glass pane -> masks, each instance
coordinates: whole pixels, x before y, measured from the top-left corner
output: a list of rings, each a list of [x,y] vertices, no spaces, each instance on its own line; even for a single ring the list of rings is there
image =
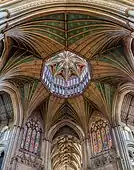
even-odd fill
[[[27,132],[27,126],[25,126],[22,139],[21,146],[21,148],[24,148],[25,140],[25,139]]]
[[[40,139],[41,137],[40,132],[38,132],[36,138],[34,152],[38,154],[39,154],[39,149]]]
[[[94,123],[93,124],[91,130],[92,146],[93,144],[92,149],[94,154],[99,153],[103,151],[111,148],[112,146],[112,140],[110,132],[110,127],[107,121],[101,120],[99,120]]]
[[[41,132],[42,132],[40,123],[36,117],[32,118],[31,120],[31,117],[28,121],[25,126],[23,135],[21,144],[21,148],[33,153],[39,154],[39,150],[40,144],[39,146],[41,136]]]
[[[96,134],[94,131],[92,134],[92,142],[93,146],[92,149],[93,147],[93,152],[96,154],[98,151],[98,146]]]
[[[109,150],[112,146],[112,140],[109,127],[107,124],[106,128],[106,132],[108,141],[108,144]]]
[[[26,138],[25,145],[25,149],[28,150],[29,150],[30,141],[32,132],[32,129],[30,128],[29,127],[28,132]]]
[[[36,134],[36,130],[33,130],[31,139],[30,144],[30,150],[29,148],[30,152],[34,152],[34,146]]]
[[[103,150],[109,149],[108,148],[108,142],[105,130],[102,126],[101,133],[103,144]]]
[[[102,150],[102,141],[100,131],[98,128],[97,133],[98,145],[98,152],[101,152]]]

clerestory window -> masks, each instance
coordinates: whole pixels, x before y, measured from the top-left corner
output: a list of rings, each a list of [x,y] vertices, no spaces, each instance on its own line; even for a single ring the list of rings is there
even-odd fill
[[[97,121],[92,124],[91,131],[91,137],[92,149],[93,155],[97,155],[96,154],[109,149],[112,147],[112,140],[111,136],[109,123],[106,121],[101,119]]]
[[[39,155],[40,153],[40,146],[41,138],[42,130],[40,122],[35,116],[34,118],[30,118],[25,125],[22,139],[21,144],[21,149],[23,149],[34,154]]]

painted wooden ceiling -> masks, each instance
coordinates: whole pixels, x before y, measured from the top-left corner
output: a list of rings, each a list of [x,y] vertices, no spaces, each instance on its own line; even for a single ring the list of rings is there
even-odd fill
[[[48,137],[49,130],[60,122],[68,120],[81,128],[86,138],[89,134],[89,127],[91,123],[91,119],[94,112],[98,113],[97,115],[107,118],[112,125],[112,112],[115,95],[119,86],[124,83],[134,81],[134,71],[132,47],[130,34],[131,36],[133,29],[127,23],[127,17],[122,14],[124,9],[130,2],[124,0],[121,5],[117,3],[117,8],[113,13],[113,7],[111,12],[107,14],[102,5],[101,8],[100,16],[98,11],[90,12],[94,9],[87,10],[86,12],[77,9],[77,13],[74,9],[64,11],[62,7],[60,12],[55,7],[53,12],[38,12],[38,9],[34,8],[35,14],[30,10],[26,12],[25,9],[23,14],[15,15],[16,8],[12,9],[9,8],[10,15],[7,27],[2,30],[4,36],[4,40],[1,40],[0,47],[0,53],[2,53],[0,63],[0,82],[4,82],[9,83],[18,88],[18,90],[21,96],[21,100],[25,121],[35,110],[39,110],[41,112],[44,122],[44,137]],[[55,96],[50,93],[42,83],[42,72],[45,61],[51,57],[65,50],[70,51],[86,59],[91,68],[91,81],[83,93],[83,94],[75,97],[66,99]],[[70,6],[74,8],[79,8],[72,5]],[[18,18],[23,15],[23,17],[19,20]],[[20,11],[24,11],[20,7]],[[61,138],[61,142],[65,140]],[[120,6],[121,11],[118,10]],[[31,9],[32,5],[28,8]],[[57,153],[58,149],[54,152]],[[64,157],[65,153],[61,156]],[[105,13],[102,12],[104,9]],[[98,8],[99,11],[100,6]]]
[[[122,25],[119,24],[113,20],[112,22],[107,19],[107,17],[101,16],[91,16],[84,14],[65,12],[67,13],[61,13],[53,14],[45,16],[41,16],[31,17],[26,20],[22,21],[22,23],[9,30],[6,31],[6,35],[15,39],[19,41],[20,39],[23,43],[23,45],[28,45],[31,49],[31,51],[36,51],[39,56],[44,59],[56,53],[65,49],[75,52],[87,59],[91,59],[95,55],[102,52],[106,48],[108,48],[114,44],[120,42],[118,41],[130,34],[130,30],[126,27],[126,28]]]
[[[5,34],[4,49],[1,57],[0,68],[0,77],[2,81],[8,81],[19,87],[22,98],[22,102],[24,106],[26,117],[44,101],[48,99],[48,106],[46,119],[48,121],[46,129],[51,127],[53,123],[59,120],[62,114],[59,109],[64,105],[70,105],[74,110],[74,114],[71,115],[72,119],[77,122],[78,121],[80,126],[87,132],[87,127],[84,125],[88,124],[88,117],[90,117],[90,111],[88,110],[87,103],[92,103],[96,108],[103,112],[108,119],[111,120],[112,103],[117,85],[128,81],[133,81],[133,67],[130,63],[128,54],[125,50],[125,38],[131,33],[131,29],[114,20],[109,20],[106,16],[90,15],[67,11],[64,13],[59,13],[35,15],[34,17],[29,17],[10,28],[11,27],[5,29]],[[42,84],[42,72],[45,61],[59,52],[59,51],[68,50],[80,55],[80,56],[85,58],[91,67],[91,82],[83,94],[75,98],[67,99],[65,100],[52,95]],[[83,118],[81,122],[81,117]]]

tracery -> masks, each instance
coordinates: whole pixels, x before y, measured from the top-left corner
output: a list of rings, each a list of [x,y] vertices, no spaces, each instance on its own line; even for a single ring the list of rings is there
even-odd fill
[[[112,140],[111,136],[109,123],[107,121],[100,119],[96,121],[92,124],[91,131],[91,137],[92,149],[93,155],[95,155],[103,151],[110,149],[112,146]]]
[[[34,154],[39,155],[40,153],[40,147],[39,147],[41,140],[41,136],[42,130],[40,122],[37,118],[38,117],[34,117],[29,119],[28,119],[27,123],[25,125],[22,139],[21,144],[21,149],[23,149]]]

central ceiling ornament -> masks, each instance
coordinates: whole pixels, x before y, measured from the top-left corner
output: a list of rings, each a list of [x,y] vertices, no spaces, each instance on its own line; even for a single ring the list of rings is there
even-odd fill
[[[77,55],[69,51],[65,51],[58,54],[51,58],[46,61],[43,73],[43,81],[49,90],[53,93],[59,96],[65,97],[65,98],[80,94],[81,94],[89,82],[90,78],[89,67],[88,69],[88,64],[85,59],[84,59]]]

